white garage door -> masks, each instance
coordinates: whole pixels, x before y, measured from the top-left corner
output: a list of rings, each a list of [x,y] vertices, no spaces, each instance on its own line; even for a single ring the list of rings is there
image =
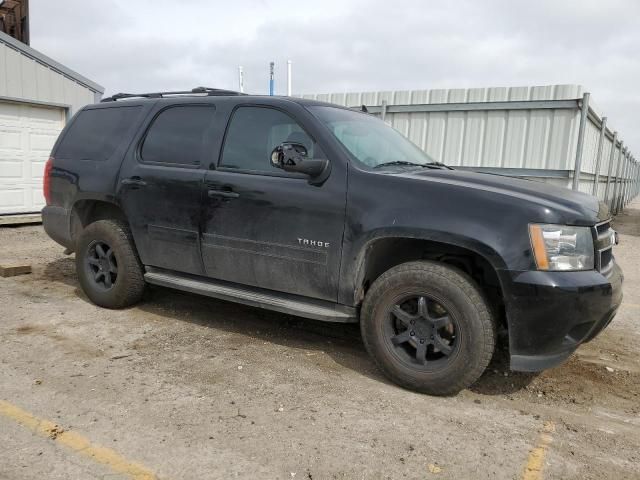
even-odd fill
[[[45,163],[58,136],[65,124],[65,111],[60,108],[52,108],[0,101],[0,214],[39,212],[45,203],[42,191],[42,180]]]

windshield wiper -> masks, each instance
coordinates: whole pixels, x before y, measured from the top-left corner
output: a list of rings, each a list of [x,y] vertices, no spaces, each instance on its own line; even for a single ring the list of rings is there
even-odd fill
[[[375,166],[374,169],[381,168],[379,167],[394,166],[417,166],[422,167],[425,165],[406,161],[401,161],[397,160],[395,161],[391,161],[382,163]]]
[[[382,167],[391,166],[415,166],[425,168],[444,168],[452,170],[454,169],[440,162],[417,163],[405,161],[395,160],[397,161],[391,161],[382,163],[375,166],[374,169]]]
[[[430,162],[422,165],[425,167],[430,168],[445,168],[451,170],[453,170],[453,167],[451,167],[443,163],[439,162]]]

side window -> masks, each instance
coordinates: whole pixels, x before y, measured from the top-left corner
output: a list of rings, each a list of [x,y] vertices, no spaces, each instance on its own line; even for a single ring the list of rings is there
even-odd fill
[[[99,108],[86,110],[80,112],[61,141],[55,152],[55,157],[61,159],[103,161],[110,158],[135,121],[140,110],[139,106]]]
[[[141,155],[142,161],[146,162],[192,166],[199,165],[203,157],[212,124],[216,107],[203,105],[173,106],[163,111],[156,117],[148,131],[141,149]]]
[[[290,116],[280,111],[271,108],[257,107],[240,107],[233,114],[226,135],[220,166],[237,169],[270,172],[277,171],[270,165],[270,156],[273,149],[283,142],[292,142],[304,144],[309,152],[309,157],[313,158],[314,142]]]

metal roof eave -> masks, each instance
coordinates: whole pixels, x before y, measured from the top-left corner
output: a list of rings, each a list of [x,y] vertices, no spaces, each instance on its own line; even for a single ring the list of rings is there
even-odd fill
[[[103,94],[105,89],[100,85],[59,63],[47,56],[6,34],[0,31],[0,42],[1,42],[18,51],[24,55],[38,62],[47,66],[58,73],[69,78],[74,81],[99,94]]]

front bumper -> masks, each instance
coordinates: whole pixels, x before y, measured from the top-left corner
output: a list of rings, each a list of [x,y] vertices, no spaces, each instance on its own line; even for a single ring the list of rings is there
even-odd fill
[[[616,264],[606,277],[597,271],[569,272],[515,271],[499,271],[502,283],[507,316],[512,370],[533,372],[543,370],[560,364],[572,354],[580,344],[591,340],[610,323],[622,301],[622,287],[623,277],[621,269]]]

